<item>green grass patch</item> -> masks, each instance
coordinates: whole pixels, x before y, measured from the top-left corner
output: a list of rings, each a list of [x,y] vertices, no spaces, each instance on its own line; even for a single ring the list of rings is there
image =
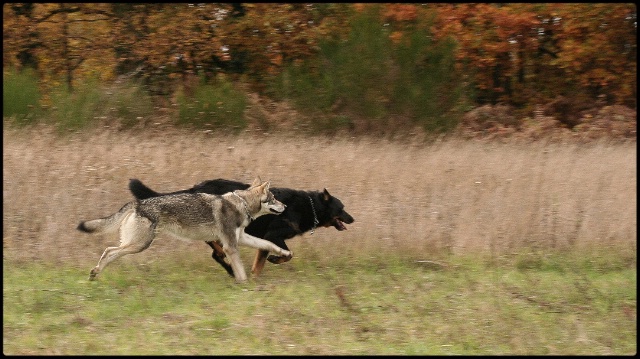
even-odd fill
[[[88,80],[80,84],[71,92],[63,85],[51,89],[48,95],[50,104],[44,110],[40,103],[42,97],[36,75],[31,71],[27,70],[20,72],[13,70],[6,70],[3,79],[3,117],[20,126],[29,125],[41,121],[47,121],[55,124],[59,131],[76,130],[88,127],[97,122],[108,123],[119,123],[125,128],[134,126],[142,120],[150,118],[153,114],[154,110],[152,98],[142,86],[132,81],[106,86],[97,80]]]
[[[28,125],[34,123],[42,113],[40,105],[41,94],[38,85],[38,81],[36,75],[29,69],[19,72],[13,69],[7,69],[3,75],[3,118],[12,118],[14,123],[20,126]]]
[[[69,92],[65,86],[60,86],[52,91],[51,99],[52,103],[51,111],[53,120],[59,131],[70,130],[77,130],[88,126],[94,122],[94,118],[101,112],[101,90],[97,88],[97,83],[95,82],[83,84],[73,92]]]
[[[230,82],[222,81],[212,85],[199,85],[191,96],[183,92],[179,93],[177,97],[177,101],[179,109],[178,123],[182,125],[188,125],[200,128],[209,128],[224,129],[236,131],[240,130],[246,127],[246,120],[244,114],[247,102],[246,95],[242,92],[238,90]]]
[[[127,82],[123,84],[108,87],[101,85],[97,80],[89,80],[79,85],[74,91],[70,92],[63,86],[53,90],[51,97],[52,102],[51,111],[51,116],[59,131],[76,130],[88,127],[96,123],[118,123],[127,128],[135,125],[142,120],[150,118],[153,114],[153,102],[150,96],[140,85],[133,82]]]
[[[570,355],[593,354],[634,354],[637,349],[636,301],[637,275],[634,262],[621,266],[607,266],[584,257],[581,266],[575,256],[557,257],[569,264],[562,270],[541,266],[522,268],[517,258],[499,263],[476,258],[450,257],[441,261],[442,267],[437,269],[420,262],[398,258],[374,257],[331,261],[325,260],[304,261],[298,258],[281,265],[268,264],[262,276],[245,284],[237,284],[207,256],[196,259],[167,254],[148,263],[125,258],[109,266],[94,283],[87,280],[90,267],[42,263],[27,264],[3,260],[3,350],[5,354],[197,354],[201,355],[238,354],[335,354],[401,354],[408,355],[459,354],[553,354]]]

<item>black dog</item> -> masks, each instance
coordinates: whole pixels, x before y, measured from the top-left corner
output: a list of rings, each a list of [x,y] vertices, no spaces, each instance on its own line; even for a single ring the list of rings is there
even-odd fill
[[[313,232],[318,226],[327,227],[334,226],[338,231],[346,230],[344,223],[353,223],[354,218],[344,210],[344,206],[339,199],[330,195],[326,188],[322,192],[316,191],[304,191],[285,188],[269,188],[275,198],[286,205],[285,211],[279,215],[264,215],[255,219],[244,231],[250,235],[268,240],[282,248],[288,250],[284,241],[309,231]],[[129,189],[138,200],[169,194],[200,192],[219,195],[236,190],[243,190],[248,188],[249,184],[222,179],[208,180],[196,185],[189,189],[168,193],[159,193],[152,190],[136,179],[130,179]],[[270,255],[267,259],[268,251],[258,250],[251,271],[257,276],[262,271],[266,259],[273,263],[279,264],[289,260],[289,258]],[[205,242],[213,249],[212,258],[222,265],[229,274],[233,277],[233,271],[228,263],[224,260],[225,255],[218,243],[214,242]]]

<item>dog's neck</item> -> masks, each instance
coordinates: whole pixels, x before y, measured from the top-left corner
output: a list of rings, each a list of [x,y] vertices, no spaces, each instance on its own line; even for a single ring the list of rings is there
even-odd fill
[[[245,199],[240,196],[235,192],[237,191],[233,191],[232,194],[236,196],[236,197],[240,199],[245,209],[245,210],[250,222],[254,220],[256,219],[251,215],[251,214],[249,210],[248,205]]]

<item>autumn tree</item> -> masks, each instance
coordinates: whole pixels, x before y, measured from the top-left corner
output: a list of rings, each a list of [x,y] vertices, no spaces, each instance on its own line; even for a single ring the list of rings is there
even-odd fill
[[[385,62],[367,68],[372,71],[378,66],[387,66],[389,84],[408,94],[424,93],[432,83],[461,83],[475,103],[506,103],[522,109],[553,100],[560,95],[588,104],[599,98],[610,104],[620,103],[635,107],[637,92],[637,8],[632,4],[551,3],[475,4],[395,4],[193,3],[11,3],[3,5],[3,67],[35,68],[42,83],[50,87],[61,83],[71,90],[80,81],[91,78],[109,82],[119,75],[133,74],[142,79],[152,93],[168,95],[190,81],[212,82],[220,73],[263,91],[268,82],[304,62],[323,63],[316,57],[324,51],[330,51],[330,44],[348,44],[353,52],[371,50],[358,61],[345,58],[353,70],[335,81],[354,76],[358,70],[367,76],[366,62],[386,58]],[[374,95],[377,79],[363,81],[364,89],[354,89],[351,94],[363,91],[385,103],[390,95]],[[354,16],[376,8],[376,23],[364,21],[361,29],[354,29]],[[450,74],[446,67],[455,65],[455,76],[439,78],[434,69]],[[413,67],[419,76],[405,76],[397,69]],[[453,93],[456,86],[439,89],[440,93]],[[353,106],[359,106],[355,94]]]
[[[458,51],[459,69],[466,74],[475,91],[478,103],[493,103],[502,102],[519,106],[549,100],[561,94],[573,97],[582,97],[584,101],[593,101],[600,95],[608,95],[610,103],[628,101],[636,98],[636,58],[637,50],[636,9],[632,4],[438,4],[437,35],[452,34],[459,44]]]
[[[48,4],[6,4],[3,8],[5,18],[9,18],[9,24],[4,24],[3,29],[7,31],[7,26],[23,25],[28,31],[23,35],[11,30],[4,32],[10,35],[5,41],[5,50],[18,61],[6,58],[6,62],[24,66],[36,67],[44,80],[54,85],[60,77],[64,78],[64,83],[69,90],[73,89],[75,77],[97,76],[107,81],[110,77],[113,60],[111,54],[112,44],[107,20],[110,15],[106,4],[80,4],[50,3]]]
[[[35,4],[31,3],[15,3],[13,4],[3,4],[3,67],[10,67],[21,68],[28,67],[34,69],[38,69],[38,59],[35,50],[42,45],[38,38],[38,34],[33,25],[33,12]]]
[[[236,62],[235,71],[241,72],[259,83],[266,78],[278,73],[285,65],[308,58],[318,52],[320,41],[343,31],[345,27],[345,15],[349,10],[350,4],[243,4],[243,12],[241,16],[227,17],[221,32],[222,41],[230,62]]]
[[[344,4],[187,4],[112,4],[113,21],[112,25],[116,42],[117,69],[120,74],[142,67],[142,76],[146,78],[148,83],[156,83],[157,94],[173,90],[172,79],[185,79],[191,74],[209,81],[218,73],[234,75],[244,75],[258,83],[263,77],[275,72],[285,63],[309,56],[316,51],[318,39],[323,38],[337,23],[340,12],[348,5]]]
[[[637,95],[637,29],[636,6],[632,4],[550,4],[549,25],[554,27],[554,41],[557,57],[552,59],[548,65],[563,70],[563,76],[558,79],[565,87],[563,95],[574,96],[576,92],[583,95],[586,102],[590,102],[601,96],[607,96],[607,103],[625,103],[635,107]]]
[[[536,48],[536,14],[529,5],[518,4],[497,6],[493,4],[463,4],[453,5],[447,4],[439,6],[438,36],[452,35],[458,43],[458,65],[461,72],[465,74],[475,90],[475,98],[480,103],[512,102],[515,91],[522,91],[527,81],[527,56]]]

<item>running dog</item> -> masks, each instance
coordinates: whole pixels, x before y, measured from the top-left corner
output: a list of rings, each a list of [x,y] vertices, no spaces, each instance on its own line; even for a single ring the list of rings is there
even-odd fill
[[[344,210],[344,206],[340,200],[329,193],[326,188],[322,191],[304,191],[285,188],[270,188],[275,197],[287,206],[284,212],[280,215],[265,215],[250,223],[245,231],[250,235],[268,240],[283,249],[289,250],[284,241],[309,231],[313,234],[317,227],[334,227],[339,231],[347,230],[345,224],[350,224],[354,222],[354,218]],[[152,190],[136,179],[130,179],[129,189],[137,199],[143,199],[180,193],[198,193],[221,194],[232,191],[246,189],[249,185],[239,182],[222,179],[207,180],[188,189],[169,193],[159,193]],[[252,273],[257,277],[262,270],[267,259],[271,262],[276,264],[283,263],[289,260],[291,256],[268,256],[269,251],[262,249],[257,252],[252,267]],[[212,257],[233,277],[233,270],[225,260],[224,250],[215,242],[208,241],[209,246],[213,249]]]
[[[247,234],[243,231],[255,219],[267,214],[281,214],[287,206],[275,199],[269,188],[269,182],[261,183],[257,178],[247,190],[237,190],[221,195],[202,193],[181,193],[133,201],[126,204],[116,213],[108,217],[80,222],[78,230],[89,233],[98,233],[119,230],[120,238],[120,246],[106,248],[96,267],[91,270],[89,279],[93,280],[110,262],[124,255],[141,252],[150,246],[158,231],[163,231],[181,239],[201,240],[208,242],[218,242],[229,259],[236,281],[243,283],[247,278],[238,250],[238,245],[243,245],[267,251],[271,251],[290,259],[292,253],[279,247],[271,242]]]

